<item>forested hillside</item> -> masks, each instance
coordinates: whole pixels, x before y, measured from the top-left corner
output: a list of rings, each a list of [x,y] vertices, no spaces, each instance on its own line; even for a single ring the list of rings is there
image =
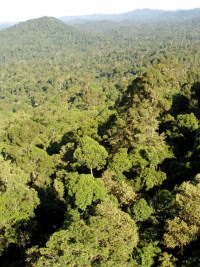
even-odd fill
[[[70,26],[57,19],[50,17],[45,17],[24,22],[0,31],[0,242],[0,266],[164,266],[200,266],[200,111],[200,18],[196,18],[177,22],[170,20],[163,22],[141,22],[127,20],[122,22],[98,21]]]

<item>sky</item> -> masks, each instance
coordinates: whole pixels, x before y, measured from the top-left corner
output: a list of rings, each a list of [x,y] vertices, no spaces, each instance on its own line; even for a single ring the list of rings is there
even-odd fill
[[[44,16],[53,16],[58,18],[64,16],[86,15],[102,13],[103,14],[117,14],[138,9],[147,8],[168,10],[185,9],[200,8],[200,0],[122,0],[58,0],[2,0],[0,7],[0,22],[4,22],[7,21],[11,22],[24,21],[29,19],[38,18]]]

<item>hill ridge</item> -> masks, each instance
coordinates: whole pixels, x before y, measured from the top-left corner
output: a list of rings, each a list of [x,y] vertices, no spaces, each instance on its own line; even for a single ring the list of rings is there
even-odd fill
[[[54,57],[56,55],[61,57],[61,51],[72,51],[82,50],[81,45],[83,45],[87,42],[85,35],[78,29],[64,23],[58,19],[51,17],[42,17],[36,19],[30,20],[23,22],[17,24],[4,30],[0,31],[0,49],[1,61],[5,62],[8,60],[13,60],[26,61],[32,59],[36,59],[40,58],[44,60],[45,59]]]
[[[148,20],[158,21],[167,20],[184,20],[186,19],[200,17],[200,8],[196,8],[188,10],[184,10],[180,9],[176,10],[165,10],[144,8],[142,9],[138,9],[118,14],[95,14],[79,16],[66,16],[59,18],[66,23],[67,23],[79,20],[86,21],[90,21],[109,20],[119,22],[121,22],[127,20],[143,21]]]
[[[130,11],[117,14],[107,14],[99,13],[87,15],[64,16],[58,18],[49,16],[43,16],[43,18],[47,17],[48,18],[54,18],[68,24],[72,24],[83,23],[90,21],[97,21],[108,20],[116,22],[121,22],[126,20],[143,21],[149,20],[152,21],[160,21],[171,20],[180,21],[192,18],[200,17],[200,8],[196,8],[185,10],[182,9],[172,10],[153,9],[147,8],[143,8],[141,9],[137,9]],[[35,19],[31,19],[21,22],[0,22],[0,30],[3,29],[11,27],[14,25],[28,21],[40,19],[41,18],[33,18]]]

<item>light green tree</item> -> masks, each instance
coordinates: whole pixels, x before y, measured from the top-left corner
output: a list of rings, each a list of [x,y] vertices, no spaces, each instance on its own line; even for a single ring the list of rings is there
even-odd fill
[[[65,178],[66,186],[68,193],[68,194],[73,200],[76,206],[80,209],[84,210],[90,205],[105,198],[107,195],[107,191],[104,185],[102,180],[98,179],[95,179],[92,175],[88,174],[84,174],[72,173],[68,173]]]
[[[164,240],[167,247],[172,248],[179,247],[183,253],[183,247],[188,244],[192,241],[196,240],[199,234],[200,220],[200,184],[196,178],[197,184],[189,182],[184,182],[177,188],[178,192],[176,196],[176,200],[178,204],[179,210],[178,215],[172,220],[167,220],[166,225],[166,232],[164,235]]]
[[[98,170],[102,169],[105,164],[106,164],[106,160],[108,156],[108,154],[106,150],[103,146],[99,145],[99,143],[90,137],[89,136],[85,136],[81,138],[80,137],[76,150],[74,151],[73,158],[77,161],[77,165],[81,166],[85,166],[90,169],[92,177],[93,175],[93,169],[97,169]]]
[[[68,229],[59,231],[53,234],[47,243],[45,248],[41,248],[40,251],[41,256],[33,263],[37,266],[106,266],[132,266],[132,250],[136,247],[138,240],[137,228],[134,222],[128,214],[123,212],[117,208],[115,204],[108,199],[105,199],[102,203],[98,204],[96,208],[97,215],[90,217],[88,226],[84,221],[80,220],[71,224]],[[29,261],[33,260],[33,256],[31,260],[31,251],[34,257],[38,251],[37,249],[28,250],[29,257]]]
[[[178,217],[174,217],[176,218],[172,220],[168,220],[167,223],[166,228],[167,226],[167,233],[164,234],[164,241],[168,248],[173,248],[178,247],[181,249],[181,253],[183,253],[183,247],[196,239],[196,236],[198,231],[198,227],[195,225],[191,225],[187,224],[184,220],[182,220]]]
[[[108,170],[104,172],[101,178],[101,179],[104,183],[109,195],[116,197],[119,203],[119,206],[122,207],[130,207],[136,199],[137,198],[137,194],[134,191],[132,186],[125,181],[119,181],[121,182],[116,181],[115,177],[115,173]]]
[[[12,243],[17,244],[21,246],[25,246],[26,242],[30,237],[32,227],[30,227],[30,221],[35,217],[34,211],[37,206],[40,202],[36,191],[30,188],[27,184],[28,180],[28,176],[21,170],[12,165],[9,161],[4,161],[0,158],[0,217],[0,230],[1,234],[0,241],[0,255],[2,251]]]

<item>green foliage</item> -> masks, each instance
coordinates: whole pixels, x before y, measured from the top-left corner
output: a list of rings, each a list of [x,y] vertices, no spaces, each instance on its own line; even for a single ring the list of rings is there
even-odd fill
[[[134,204],[132,210],[133,215],[133,219],[136,221],[143,221],[148,220],[148,219],[151,215],[153,212],[153,208],[150,206],[148,204],[144,198],[142,198]]]
[[[4,159],[0,158],[0,233],[0,251],[2,255],[0,261],[2,266],[25,265],[25,259],[29,266],[175,266],[178,257],[177,266],[198,265],[199,224],[200,202],[199,186],[200,160],[199,154],[200,134],[199,122],[200,62],[200,19],[154,23],[125,21],[117,23],[106,21],[69,26],[54,18],[43,17],[18,24],[8,29],[0,31],[0,59],[1,63],[0,84],[0,153]],[[180,248],[181,256],[176,253]]]
[[[54,187],[58,196],[58,197],[60,200],[64,200],[64,195],[65,191],[64,184],[60,181],[57,179],[55,179],[54,182]]]
[[[161,223],[167,219],[169,218],[173,218],[176,214],[177,212],[178,204],[176,201],[176,195],[171,192],[165,189],[161,190],[159,190],[155,195],[152,200],[152,205],[154,209],[155,211],[156,209],[156,216]]]
[[[77,133],[80,136],[86,136],[90,137],[94,139],[98,137],[98,125],[97,121],[93,120],[91,120],[81,126]]]
[[[77,160],[77,165],[82,166],[82,165],[85,166],[91,170],[91,173],[93,176],[92,169],[96,169],[98,170],[102,169],[105,164],[106,164],[106,160],[108,156],[108,154],[104,147],[100,145],[99,144],[99,143],[90,137],[89,136],[85,136],[79,139],[78,145],[76,149],[73,154],[74,160]]]
[[[114,154],[113,158],[110,161],[108,167],[111,171],[115,172],[115,179],[119,181],[125,179],[125,175],[124,177],[123,172],[128,172],[132,166],[132,165],[127,153],[127,149],[123,148],[121,148],[118,153]]]
[[[170,267],[177,266],[176,263],[177,259],[171,254],[166,253],[168,252],[163,252],[163,254],[160,258],[159,256],[158,262],[159,260],[159,266],[164,267]]]
[[[0,158],[1,171],[0,172],[1,189],[0,194],[0,230],[2,234],[0,241],[0,254],[7,247],[12,243],[16,243],[24,246],[28,238],[29,238],[28,234],[29,230],[31,233],[30,220],[35,217],[34,211],[37,206],[40,202],[35,190],[30,188],[27,184],[28,178],[23,171],[15,167],[4,161]],[[30,229],[27,228],[30,227]]]
[[[74,173],[69,173],[65,178],[66,182],[66,186],[68,191],[68,195],[73,198],[73,200],[75,204],[78,208],[82,210],[86,210],[87,207],[99,201],[104,199],[107,195],[107,191],[103,183],[100,179],[96,179],[91,175],[82,174]]]
[[[41,149],[36,147],[32,147],[31,149],[27,151],[19,150],[19,148],[14,148],[5,146],[3,153],[9,160],[10,156],[11,158],[16,160],[16,164],[23,169],[26,173],[30,175],[30,178],[34,185],[41,187],[45,187],[51,183],[51,181],[50,177],[54,170],[54,164],[52,159],[45,151]],[[18,153],[18,152],[23,152],[19,154]]]
[[[159,171],[155,170],[155,168],[153,167],[149,168],[145,168],[140,174],[140,176],[135,179],[135,183],[134,186],[135,190],[139,190],[145,186],[146,190],[148,190],[163,183],[163,181],[167,179],[166,174],[166,173]]]
[[[196,186],[188,182],[183,182],[179,188],[178,187],[179,192],[176,196],[176,198],[177,202],[180,207],[180,211],[179,216],[185,220],[185,221],[191,225],[196,225],[198,228],[200,225],[200,184],[199,182]]]
[[[116,181],[116,179],[114,173],[109,171],[105,171],[102,176],[101,179],[102,179],[107,190],[112,200],[112,196],[116,197],[119,203],[119,206],[124,207],[131,206],[132,204],[136,199],[137,195],[129,184],[124,181],[120,182]]]
[[[81,266],[85,265],[89,266],[98,265],[116,265],[131,266],[131,254],[133,249],[137,244],[138,239],[137,230],[134,221],[130,218],[128,214],[122,212],[111,202],[107,199],[97,206],[97,215],[90,218],[88,226],[82,221],[73,224],[66,230],[62,230],[56,233],[54,233],[48,242],[46,248],[40,248],[41,257],[37,260],[37,266],[60,265],[77,266]]]
[[[169,149],[169,147],[166,143],[164,134],[158,132],[159,118],[162,113],[170,108],[171,102],[171,97],[170,86],[167,79],[167,73],[171,76],[168,69],[161,64],[154,68],[151,69],[141,77],[137,77],[128,88],[123,95],[122,99],[116,105],[117,112],[108,130],[110,144],[113,148],[121,153],[120,150],[125,147],[129,150],[129,154],[127,156],[125,150],[122,155],[124,159],[119,163],[114,163],[117,159],[117,154],[112,158],[113,163],[108,166],[113,170],[119,168],[114,165],[120,166],[120,164],[127,167],[123,170],[129,172],[132,164],[132,171],[134,175],[134,188],[138,191],[144,187],[148,190],[163,183],[166,178],[166,174],[162,171],[160,167],[164,160],[173,156]],[[174,76],[173,75],[171,83],[177,87],[178,85]]]
[[[160,254],[161,250],[161,249],[154,244],[150,243],[151,244],[146,244],[146,245],[140,248],[137,248],[136,253],[135,251],[134,259],[136,259],[138,267],[139,266],[145,267],[147,266],[149,267],[153,265],[155,261],[155,259],[154,258]]]
[[[3,146],[2,153],[5,159],[10,159],[23,169],[26,173],[30,175],[31,181],[37,186],[45,187],[46,185],[51,183],[50,177],[54,170],[54,164],[53,160],[47,153],[44,148],[47,146],[48,141],[46,128],[39,123],[33,121],[24,113],[20,113],[15,115],[17,117],[14,122],[10,123],[6,130],[6,133]]]
[[[199,183],[196,185],[194,185],[189,182],[183,182],[180,186],[176,195],[176,200],[179,206],[179,215],[172,220],[168,220],[166,228],[167,232],[164,235],[165,244],[171,248],[180,247],[183,251],[183,246],[187,245],[192,241],[196,240],[198,234],[200,222],[199,202],[200,200],[200,190]]]
[[[168,221],[167,222],[167,233],[164,234],[164,240],[165,244],[168,248],[172,248],[179,247],[183,250],[183,246],[187,245],[192,241],[196,239],[196,235],[198,231],[198,227],[195,225],[189,225],[178,217],[177,216],[174,220]]]
[[[196,129],[197,131],[198,125],[198,121],[194,114],[192,113],[190,114],[182,115],[178,115],[177,118],[177,125],[179,129],[184,133],[182,134],[187,134],[188,132],[190,133],[195,131]]]
[[[6,130],[5,142],[9,144],[10,145],[24,147],[31,149],[31,146],[46,147],[48,142],[46,128],[39,123],[36,122],[30,119],[30,117],[26,114],[22,112],[17,112],[15,115],[15,120],[9,124]]]

